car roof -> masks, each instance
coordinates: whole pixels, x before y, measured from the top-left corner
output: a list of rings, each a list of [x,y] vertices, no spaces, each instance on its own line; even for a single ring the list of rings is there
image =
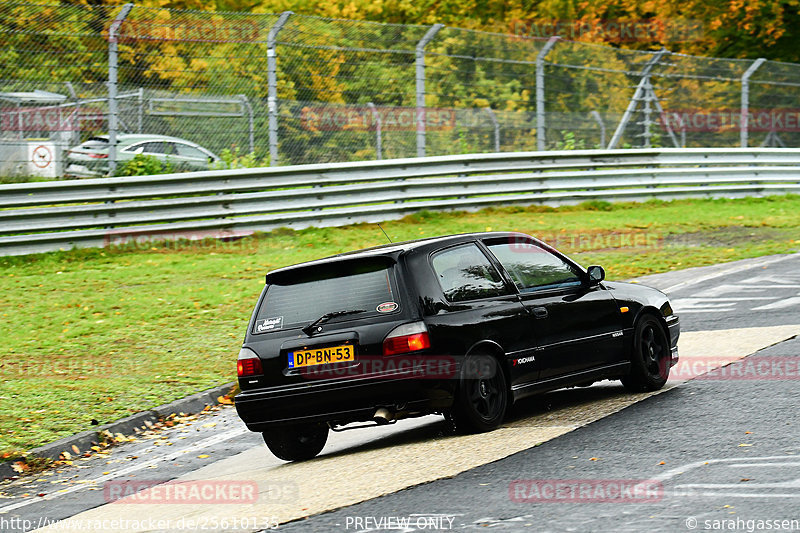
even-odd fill
[[[186,139],[171,136],[155,134],[117,134],[117,138],[118,142],[133,142],[149,140],[150,141],[176,141],[195,145],[195,143]],[[108,142],[109,136],[107,135],[95,135],[88,140],[92,140],[101,139]]]
[[[119,141],[127,141],[134,142],[142,140],[159,141],[175,141],[192,144],[197,144],[186,139],[169,136],[152,134],[154,135],[142,134],[121,134],[117,136]]]
[[[413,250],[425,247],[437,248],[462,242],[468,242],[480,239],[497,237],[530,236],[517,232],[479,232],[431,237],[427,238],[387,244],[346,252],[323,258],[281,268],[271,271],[267,275],[267,282],[272,277],[276,277],[297,270],[304,269],[337,262],[379,257],[387,257],[396,261],[399,256]]]

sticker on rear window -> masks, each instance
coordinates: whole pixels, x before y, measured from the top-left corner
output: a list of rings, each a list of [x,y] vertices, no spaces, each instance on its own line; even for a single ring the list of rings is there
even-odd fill
[[[257,320],[255,326],[255,332],[260,333],[275,330],[282,329],[283,320],[283,316],[278,317],[262,319]]]
[[[384,313],[389,313],[394,311],[398,309],[400,305],[395,302],[385,302],[380,304],[376,307],[377,312]]]

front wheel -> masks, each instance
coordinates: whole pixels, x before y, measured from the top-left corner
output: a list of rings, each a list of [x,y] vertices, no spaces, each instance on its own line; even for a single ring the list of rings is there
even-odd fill
[[[471,356],[466,358],[462,371],[461,380],[450,417],[455,426],[456,430],[462,433],[474,433],[491,431],[497,428],[502,423],[508,404],[508,390],[504,374],[495,358],[488,356]]]
[[[662,326],[658,319],[650,315],[645,315],[637,322],[634,332],[633,343],[631,355],[631,366],[630,373],[621,379],[623,384],[628,390],[635,392],[655,391],[663,387],[667,380],[669,375],[671,356],[669,342]]]
[[[270,451],[278,458],[287,461],[302,461],[314,458],[321,452],[326,443],[328,436],[328,426],[321,424],[302,424],[275,428],[262,433],[263,438]]]

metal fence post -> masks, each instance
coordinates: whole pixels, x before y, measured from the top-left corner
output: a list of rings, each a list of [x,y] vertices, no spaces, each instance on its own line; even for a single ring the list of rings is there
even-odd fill
[[[267,42],[268,80],[268,103],[269,125],[269,142],[270,166],[276,166],[278,163],[278,136],[277,89],[277,68],[275,51],[277,35],[280,30],[285,24],[293,12],[289,11],[284,11],[269,31]]]
[[[590,114],[598,124],[600,128],[601,137],[600,146],[603,147],[605,146],[606,138],[606,128],[603,120],[601,116],[598,111],[592,110]]]
[[[740,121],[740,139],[741,147],[745,148],[748,147],[749,107],[749,79],[755,72],[766,60],[765,58],[758,58],[745,72],[741,78],[741,98]]]
[[[536,132],[537,150],[542,151],[546,150],[545,101],[545,85],[544,60],[547,55],[557,43],[560,38],[559,36],[552,36],[540,51],[536,59],[536,77],[535,81],[536,87],[536,119],[537,127]]]
[[[382,121],[380,115],[377,110],[375,104],[372,102],[368,102],[367,106],[368,106],[371,112],[376,123],[376,160],[382,160]]]
[[[142,133],[143,126],[144,104],[144,88],[139,86],[138,95],[138,102],[137,125],[137,133]]]
[[[426,119],[425,106],[425,47],[445,25],[437,23],[433,25],[416,45],[416,105],[417,157],[424,157],[426,154],[426,127],[425,123]]]
[[[488,114],[493,125],[494,133],[494,152],[500,152],[500,125],[494,112],[491,107],[485,107],[484,109]]]
[[[108,156],[109,162],[109,174],[114,175],[117,165],[117,142],[118,120],[117,90],[118,76],[118,32],[120,27],[134,6],[131,2],[123,6],[111,24],[108,31],[109,47],[108,52],[109,56],[108,85],[108,106],[109,152]]]
[[[645,66],[641,72],[641,79],[629,104],[625,111],[621,120],[617,127],[607,148],[609,150],[615,148],[622,136],[626,127],[642,96],[646,91],[649,84],[650,71],[658,64],[662,56],[670,52],[666,48],[662,48],[660,51],[656,52],[654,56]]]
[[[254,116],[252,107],[247,96],[243,94],[239,94],[238,97],[240,98],[243,108],[247,110],[248,116],[248,131],[249,151],[252,155],[255,151],[254,132]]]

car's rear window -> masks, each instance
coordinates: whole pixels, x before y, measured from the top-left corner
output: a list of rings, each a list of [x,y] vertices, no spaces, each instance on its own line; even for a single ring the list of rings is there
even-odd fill
[[[353,318],[379,314],[378,307],[382,304],[397,303],[392,286],[390,267],[384,263],[378,264],[356,264],[344,267],[338,266],[336,272],[332,273],[321,270],[316,273],[300,275],[296,281],[284,279],[269,285],[265,297],[261,303],[253,329],[253,333],[261,333],[310,323],[325,314],[334,312],[363,310],[364,312],[341,317],[333,318],[331,322]],[[396,309],[399,305],[385,305],[380,308],[383,313]]]

